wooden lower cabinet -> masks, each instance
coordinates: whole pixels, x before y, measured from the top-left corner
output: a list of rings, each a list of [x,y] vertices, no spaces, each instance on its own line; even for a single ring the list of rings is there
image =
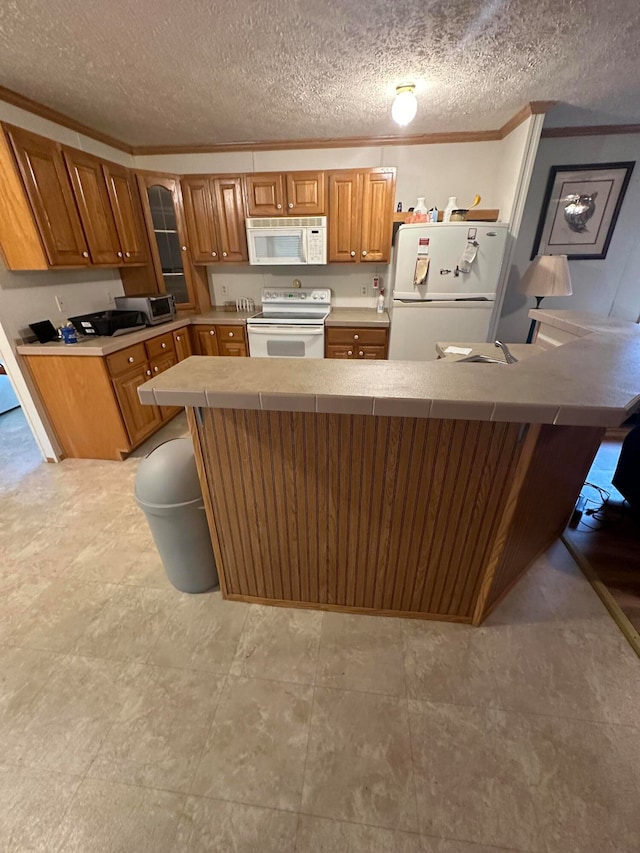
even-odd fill
[[[174,346],[174,335],[184,332],[188,341],[188,327],[177,331],[157,334],[145,341],[125,348],[105,357],[97,356],[51,355],[23,356],[65,457],[121,460],[171,418],[182,411],[181,407],[161,407],[142,405],[138,398],[138,387],[149,379],[176,364],[180,358]]]
[[[240,325],[204,325],[196,324],[191,328],[194,336],[196,354],[210,356],[247,357],[248,353],[245,327]]]
[[[386,360],[387,356],[388,344],[388,328],[365,328],[351,327],[347,328],[331,327],[326,329],[325,342],[325,358]]]
[[[178,363],[194,354],[191,336],[190,327],[186,326],[183,328],[173,332],[173,341]]]
[[[146,363],[139,368],[113,379],[113,385],[131,445],[135,446],[158,428],[162,422],[162,416],[160,410],[154,406],[144,406],[140,404],[137,392],[138,387],[150,378],[148,364]]]

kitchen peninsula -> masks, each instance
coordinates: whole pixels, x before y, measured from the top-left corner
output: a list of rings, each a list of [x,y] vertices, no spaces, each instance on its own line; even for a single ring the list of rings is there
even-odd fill
[[[606,429],[621,424],[640,404],[640,329],[634,324],[609,324],[566,312],[543,312],[535,316],[572,339],[515,364],[313,361],[274,360],[188,359],[138,389],[143,404],[187,407],[223,593],[228,599],[480,623],[533,561],[562,531]]]

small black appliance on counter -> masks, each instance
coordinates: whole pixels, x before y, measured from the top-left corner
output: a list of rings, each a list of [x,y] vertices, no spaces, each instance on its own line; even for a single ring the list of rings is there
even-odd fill
[[[145,328],[145,317],[140,311],[116,310],[107,310],[69,318],[77,332],[82,335],[99,336],[117,336]]]

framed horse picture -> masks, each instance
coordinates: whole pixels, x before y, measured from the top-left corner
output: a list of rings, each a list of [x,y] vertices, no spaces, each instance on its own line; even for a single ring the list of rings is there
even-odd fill
[[[569,260],[605,258],[634,166],[636,162],[620,162],[616,163],[551,167],[531,256],[565,254]]]

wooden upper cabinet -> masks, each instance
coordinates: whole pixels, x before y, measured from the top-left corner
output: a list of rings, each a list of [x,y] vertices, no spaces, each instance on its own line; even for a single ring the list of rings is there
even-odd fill
[[[212,187],[214,206],[221,257],[221,262],[239,262],[248,261],[248,255],[242,186],[242,181],[240,177],[225,177],[216,178],[212,182]]]
[[[366,170],[333,172],[329,177],[329,262],[345,262],[358,263],[369,262],[388,263],[390,258],[393,224],[393,209],[395,189],[395,168],[376,168]]]
[[[192,260],[196,263],[212,263],[220,260],[220,255],[216,233],[211,188],[211,182],[208,176],[188,176],[181,179],[187,230],[189,235]]]
[[[53,267],[84,266],[90,264],[90,257],[71,186],[60,147],[57,143],[19,128],[7,127],[7,131],[46,254],[49,266]]]
[[[133,173],[125,167],[111,162],[103,162],[102,167],[121,248],[124,256],[124,264],[143,264],[149,261],[148,245],[139,193]]]
[[[359,222],[362,177],[360,173],[347,171],[329,175],[329,209],[328,226],[329,230],[328,241],[328,262],[346,262],[357,263],[359,259],[360,247]]]
[[[285,176],[278,173],[254,173],[245,176],[248,215],[253,217],[260,216],[268,217],[285,215],[287,211],[285,205]]]
[[[248,216],[325,215],[325,193],[326,177],[324,172],[301,171],[283,174],[277,173],[258,173],[245,175]]]
[[[286,174],[287,202],[287,212],[294,215],[323,215],[325,211],[325,189],[326,181],[324,172],[294,172]]]
[[[393,226],[393,214],[395,190],[395,171],[374,171],[364,172],[362,176],[362,188],[360,258],[361,262],[388,262],[390,258]]]
[[[75,149],[71,149],[64,147],[63,154],[71,179],[76,202],[87,242],[92,263],[114,265],[123,263],[124,255],[120,245],[106,182],[102,168],[102,162],[97,158]]]
[[[177,305],[183,308],[195,308],[196,304],[183,219],[182,202],[178,178],[139,172],[138,176],[143,202],[143,207],[151,244],[152,258],[158,282],[162,291],[173,295]]]

